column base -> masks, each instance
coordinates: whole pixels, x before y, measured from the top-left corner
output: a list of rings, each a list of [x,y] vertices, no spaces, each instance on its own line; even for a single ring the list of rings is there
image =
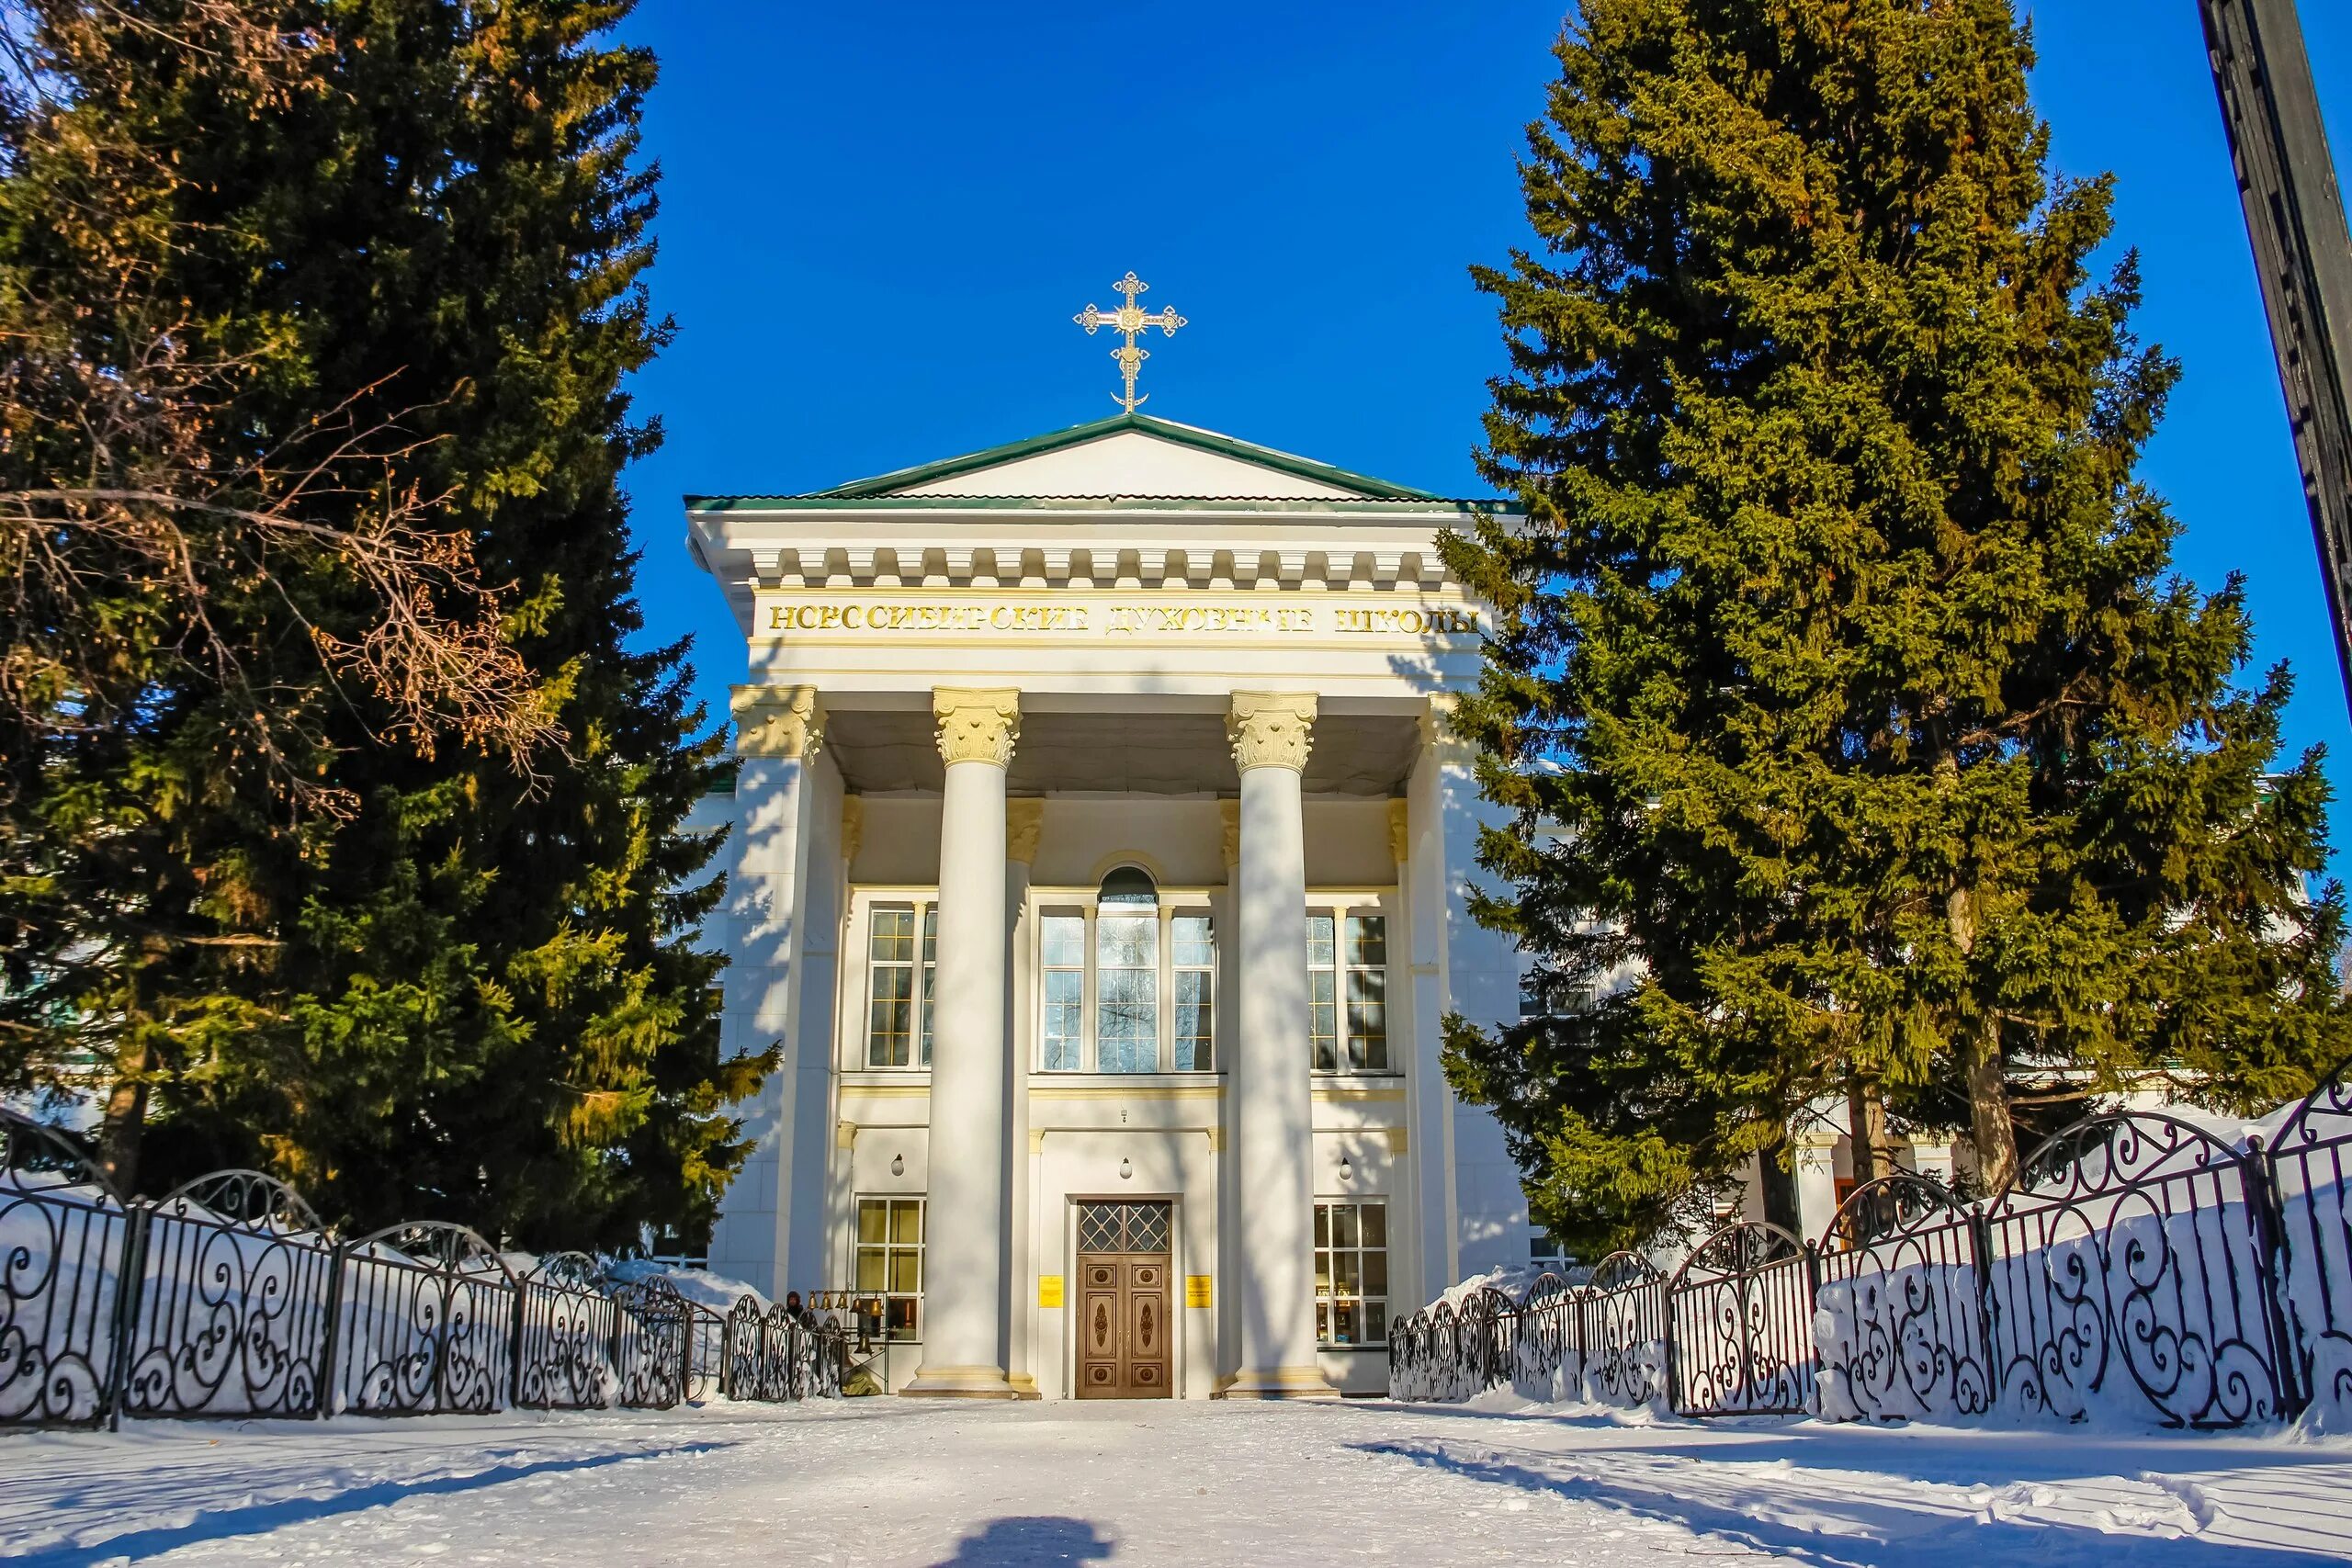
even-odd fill
[[[1341,1397],[1340,1391],[1329,1384],[1317,1366],[1245,1370],[1220,1381],[1211,1398],[1237,1400],[1330,1400]]]
[[[1016,1373],[1008,1375],[1007,1381],[1013,1390],[1015,1397],[1023,1400],[1038,1400],[1043,1398],[1035,1375]]]
[[[1001,1368],[983,1366],[920,1367],[916,1375],[900,1392],[903,1397],[922,1397],[1013,1400],[1023,1396]]]

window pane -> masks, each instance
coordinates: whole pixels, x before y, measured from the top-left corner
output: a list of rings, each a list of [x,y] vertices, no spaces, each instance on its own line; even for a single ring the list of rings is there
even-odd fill
[[[1364,1343],[1376,1344],[1385,1340],[1385,1305],[1384,1302],[1369,1301],[1363,1303]]]
[[[863,1291],[878,1291],[885,1288],[885,1253],[879,1249],[860,1249],[857,1255],[857,1275],[856,1289]]]
[[[1358,1215],[1357,1206],[1352,1204],[1334,1204],[1332,1208],[1332,1245],[1340,1247],[1351,1247],[1359,1245]]]
[[[1318,1302],[1316,1308],[1317,1337],[1319,1343],[1331,1343],[1329,1329],[1329,1306],[1328,1302]]]
[[[1317,1251],[1316,1255],[1316,1289],[1318,1294],[1329,1295],[1331,1287],[1331,1254],[1328,1251]]]
[[[1385,928],[1385,917],[1376,916],[1351,916],[1347,921],[1349,964],[1359,965],[1385,965],[1386,962]]]
[[[1333,1254],[1331,1292],[1336,1295],[1356,1295],[1362,1292],[1363,1285],[1360,1255],[1353,1251],[1338,1251]]]
[[[1213,1013],[1210,973],[1203,970],[1179,971],[1174,975],[1174,1068],[1185,1071],[1211,1070]]]
[[[1362,1273],[1361,1290],[1365,1295],[1385,1296],[1387,1291],[1386,1256],[1385,1249],[1374,1249],[1368,1245],[1362,1255]]]
[[[1075,1071],[1080,1067],[1083,972],[1074,969],[1047,971],[1045,976],[1044,1066],[1046,1071]]]
[[[1348,1026],[1351,1066],[1362,1070],[1385,1070],[1387,1064],[1385,994],[1386,975],[1385,969],[1349,970],[1348,975]]]
[[[917,1252],[893,1252],[891,1257],[889,1289],[895,1292],[914,1292],[921,1290],[920,1256]]]
[[[933,999],[935,982],[935,968],[928,963],[922,967],[922,1021],[919,1060],[922,1065],[928,1066],[932,1061],[934,1037]]]
[[[1360,1207],[1362,1243],[1366,1247],[1385,1247],[1385,1209],[1384,1203],[1367,1203]]]
[[[1334,918],[1328,914],[1308,914],[1307,919],[1308,962],[1312,965],[1330,966],[1334,962]]]
[[[1084,963],[1084,918],[1076,914],[1050,914],[1045,918],[1042,930],[1043,963],[1048,968],[1080,968]]]
[[[886,1332],[892,1339],[909,1339],[916,1337],[918,1323],[918,1303],[911,1299],[900,1297],[887,1301]]]
[[[1103,967],[1140,968],[1156,967],[1158,927],[1157,918],[1102,915],[1097,920],[1097,963]]]
[[[1337,1032],[1338,1026],[1334,973],[1327,969],[1310,972],[1310,1034],[1313,1067],[1318,1070],[1334,1070],[1337,1066]]]
[[[1356,1303],[1348,1302],[1333,1302],[1333,1344],[1354,1344],[1358,1342],[1356,1321],[1359,1310]]]
[[[873,1066],[906,1066],[910,1027],[912,971],[910,967],[878,964],[870,969],[869,1046],[868,1062]]]
[[[877,908],[872,911],[869,956],[875,960],[888,962],[910,962],[913,956],[913,910],[907,908]]]
[[[1180,966],[1209,966],[1216,962],[1210,917],[1204,915],[1177,915],[1170,919],[1170,934],[1173,963]]]
[[[927,964],[933,963],[936,955],[937,909],[934,905],[923,909],[922,953],[922,962]]]
[[[1098,971],[1097,1051],[1099,1070],[1107,1073],[1157,1071],[1158,1048],[1156,970],[1107,968]]]
[[[1314,1231],[1314,1245],[1318,1247],[1327,1247],[1330,1245],[1329,1235],[1329,1217],[1330,1204],[1317,1204],[1315,1210]]]
[[[864,1243],[878,1242],[884,1239],[887,1221],[887,1204],[878,1201],[860,1201],[858,1207],[859,1240]]]
[[[899,1201],[891,1204],[891,1240],[902,1244],[919,1244],[922,1240],[922,1204],[912,1201]]]

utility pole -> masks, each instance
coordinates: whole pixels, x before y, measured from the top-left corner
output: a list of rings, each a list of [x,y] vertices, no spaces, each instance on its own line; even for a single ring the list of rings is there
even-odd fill
[[[2294,0],[2199,0],[2210,60],[2240,189],[2326,591],[2348,709],[2352,706],[2352,248]]]

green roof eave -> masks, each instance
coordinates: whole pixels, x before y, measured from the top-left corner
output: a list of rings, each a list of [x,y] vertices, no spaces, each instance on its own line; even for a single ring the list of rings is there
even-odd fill
[[[743,495],[723,496],[687,494],[683,499],[686,511],[697,513],[780,512],[813,513],[1003,510],[1153,513],[1193,512],[1400,516],[1441,513],[1460,516],[1523,514],[1518,502],[1498,500],[1419,496],[1388,499],[1355,498],[1306,499],[1095,496],[1030,497],[1017,496],[890,496],[840,498],[830,495]]]
[[[1109,418],[866,479],[814,494],[814,498],[842,500],[873,498],[914,486],[931,483],[978,469],[1081,445],[1129,430],[1356,493],[1367,498],[1392,500],[1437,500],[1434,494],[1204,430],[1129,412]]]

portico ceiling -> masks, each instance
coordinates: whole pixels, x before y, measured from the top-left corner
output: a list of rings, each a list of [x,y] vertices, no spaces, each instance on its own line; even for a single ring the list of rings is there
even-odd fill
[[[1134,711],[1024,713],[1007,783],[1012,795],[1080,793],[1232,795],[1240,784],[1220,714],[1195,712]],[[941,790],[944,775],[928,711],[835,708],[827,718],[824,743],[851,791],[870,794]],[[1417,754],[1420,737],[1413,716],[1393,714],[1327,713],[1317,720],[1303,784],[1306,793],[1377,797],[1400,794]]]

